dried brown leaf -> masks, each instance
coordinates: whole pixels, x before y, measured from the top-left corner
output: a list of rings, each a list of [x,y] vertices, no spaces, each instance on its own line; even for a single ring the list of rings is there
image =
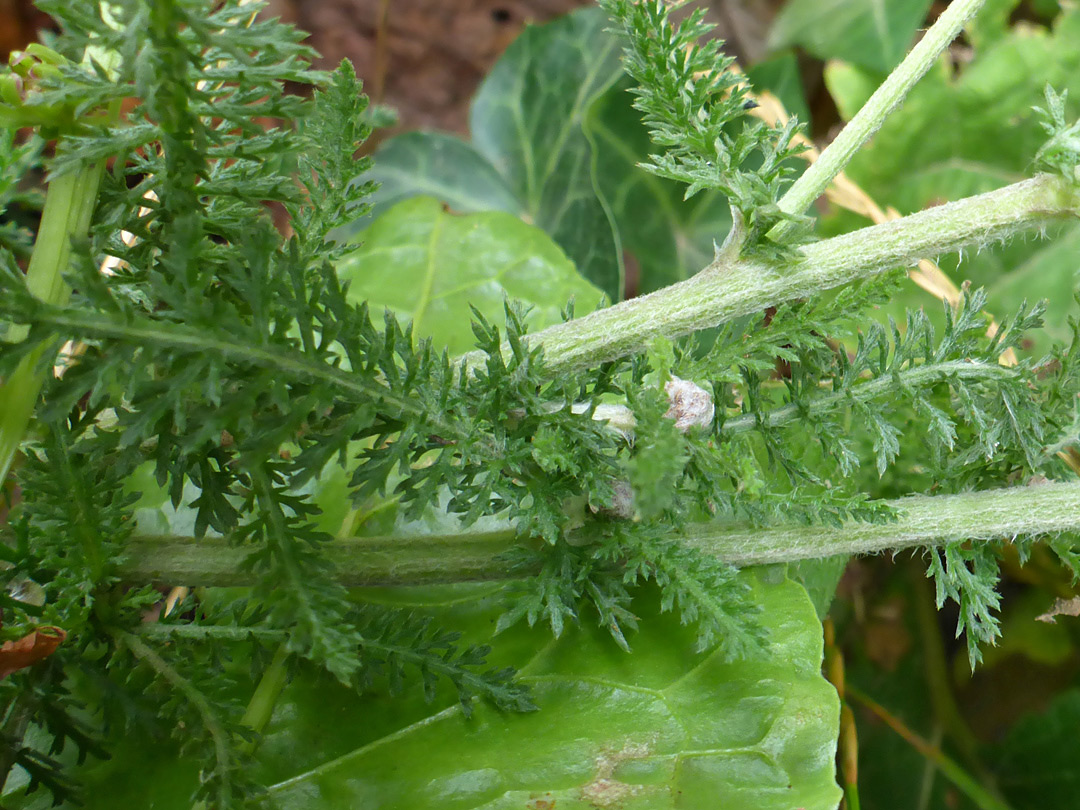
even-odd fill
[[[52,654],[67,637],[66,631],[56,626],[43,626],[17,640],[5,642],[0,648],[0,680],[16,671],[31,666]]]

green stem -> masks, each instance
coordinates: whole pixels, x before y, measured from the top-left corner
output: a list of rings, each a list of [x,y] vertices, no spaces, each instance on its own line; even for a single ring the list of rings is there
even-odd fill
[[[102,161],[52,179],[49,185],[39,230],[26,276],[27,289],[36,297],[50,304],[64,307],[71,292],[62,276],[70,266],[72,239],[87,235],[105,166]],[[24,358],[10,378],[0,388],[0,484],[5,479],[28,426],[46,373],[40,369],[48,345],[43,343]],[[25,338],[27,327],[16,327],[8,331],[7,340],[16,341]]]
[[[913,747],[921,755],[936,765],[945,777],[970,799],[981,810],[1010,810],[1008,805],[992,793],[937,747],[915,733],[887,710],[860,691],[849,685],[847,689],[848,694],[868,709]]]
[[[657,336],[672,339],[795,299],[808,297],[850,282],[971,246],[985,246],[1080,214],[1080,182],[1049,175],[1042,176],[803,247],[801,261],[781,268],[753,260],[737,260],[721,257],[690,279],[568,322],[550,327],[529,337],[530,346],[542,346],[550,373],[572,372],[641,351]],[[477,351],[464,356],[470,366],[482,365],[486,355]]]
[[[212,625],[151,622],[146,622],[138,627],[137,634],[142,637],[165,643],[169,643],[179,639],[203,642],[235,642],[256,639],[282,641],[288,636],[286,630],[259,627],[231,625]]]
[[[738,565],[765,564],[838,555],[870,554],[962,540],[993,540],[1025,535],[1039,535],[1080,529],[1080,483],[1052,483],[1039,486],[1022,486],[954,495],[914,496],[886,501],[899,514],[896,522],[877,524],[847,522],[841,526],[728,527],[702,523],[688,528],[684,542]]]
[[[284,641],[278,647],[270,664],[264,672],[240,721],[244,725],[261,735],[268,724],[279,696],[286,685],[288,674],[287,662],[289,655],[287,645]],[[247,753],[252,753],[255,743],[247,743]]]
[[[231,742],[229,733],[219,718],[214,708],[203,693],[165,661],[160,655],[137,636],[125,631],[115,631],[114,635],[117,641],[124,644],[136,658],[145,663],[159,676],[179,692],[186,699],[199,715],[213,742],[218,768],[221,773],[228,773],[231,760],[230,750]]]
[[[704,271],[685,281],[530,335],[528,343],[543,348],[549,373],[572,372],[641,351],[656,337],[675,338],[795,299],[805,298],[841,285],[971,245],[983,246],[1072,217],[1080,217],[1080,175],[1075,182],[1047,174],[1032,179],[804,247],[801,260],[783,269],[754,261],[719,258]],[[369,381],[294,353],[224,341],[181,325],[134,319],[123,323],[98,313],[42,308],[33,320],[78,337],[109,337],[133,342],[165,344],[192,351],[211,351],[241,361],[327,381],[354,396],[381,398],[410,413],[422,408],[417,403],[400,400]],[[473,368],[486,362],[483,351],[463,356]]]
[[[913,496],[884,502],[899,513],[897,521],[881,524],[848,522],[839,527],[792,525],[762,527],[717,523],[692,525],[683,530],[683,543],[736,565],[766,564],[838,555],[871,554],[965,539],[988,540],[1080,530],[1080,483],[1052,483],[955,495]],[[393,536],[339,539],[322,546],[341,583],[348,586],[421,585],[454,582],[502,580],[529,575],[527,571],[511,571],[501,556],[518,544],[512,529],[437,536]],[[252,585],[252,577],[241,564],[250,552],[224,538],[193,539],[173,536],[135,536],[129,543],[129,553],[119,572],[128,581],[166,581],[211,586]]]
[[[901,103],[911,89],[925,74],[970,18],[979,10],[986,0],[954,0],[910,52],[900,65],[895,68],[859,111],[800,178],[795,182],[778,203],[782,211],[797,215],[804,213],[843,169],[862,145],[881,127],[885,120]],[[776,226],[769,235],[779,242],[793,227],[792,223],[786,222]]]
[[[511,529],[497,531],[438,536],[344,538],[325,543],[320,549],[336,571],[340,582],[348,586],[391,585],[426,585],[460,581],[482,581],[506,579],[506,565],[497,557],[515,547],[515,532]],[[164,536],[140,536],[130,539],[126,564],[122,564],[122,577],[132,581],[182,582],[194,586],[219,586],[252,583],[251,577],[238,568],[251,550],[232,544],[227,538],[207,538],[197,541],[186,537]]]

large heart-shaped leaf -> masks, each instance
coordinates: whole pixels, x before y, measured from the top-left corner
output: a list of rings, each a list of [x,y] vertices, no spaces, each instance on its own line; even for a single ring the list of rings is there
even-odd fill
[[[638,112],[632,108],[629,79],[624,79],[594,105],[587,122],[588,130],[597,147],[597,179],[599,188],[610,203],[625,250],[634,260],[639,272],[636,288],[638,292],[649,292],[685,278],[705,266],[714,257],[714,244],[722,240],[731,226],[730,210],[726,199],[715,193],[702,193],[684,201],[685,186],[636,168],[639,162],[646,161],[653,148]]]
[[[621,258],[609,211],[596,191],[592,147],[582,125],[591,104],[621,76],[619,41],[605,32],[607,17],[595,7],[567,16],[541,28],[527,28],[492,69],[473,100],[470,123],[473,144],[508,181],[534,222],[549,233],[575,261],[580,272],[615,298],[620,297],[622,282]]]
[[[371,177],[382,184],[373,199],[376,215],[398,201],[416,195],[432,195],[460,214],[500,209],[547,230],[583,274],[616,300],[623,295],[622,260],[627,253],[633,273],[626,288],[630,293],[651,291],[688,276],[712,260],[714,242],[722,242],[731,224],[728,206],[718,194],[701,194],[685,202],[683,186],[655,177],[638,167],[655,149],[636,111],[619,63],[620,46],[599,9],[585,8],[547,25],[530,28],[510,47],[477,92],[470,121],[472,142],[444,133],[414,132],[387,141],[377,152]],[[787,51],[747,71],[756,85],[773,90],[805,118],[806,105],[793,53]]]
[[[451,694],[440,691],[430,705],[417,687],[394,699],[378,693],[361,696],[303,665],[283,695],[257,755],[256,777],[270,786],[271,805],[279,810],[328,810],[332,808],[399,808],[440,810],[546,808],[653,810],[720,808],[727,810],[834,810],[841,796],[833,775],[839,705],[835,690],[821,677],[822,630],[804,588],[771,572],[741,574],[752,587],[772,647],[753,660],[725,662],[718,652],[693,653],[695,632],[659,610],[656,594],[647,590],[634,601],[643,623],[629,654],[618,648],[605,630],[587,622],[552,642],[548,630],[519,626],[498,637],[492,664],[523,663],[522,679],[531,685],[539,712],[509,715],[480,704],[467,719]],[[121,807],[191,810],[187,799],[198,775],[169,741],[151,739],[137,731],[110,742],[115,757],[107,762],[91,761],[76,770],[85,783],[88,810]],[[468,641],[488,640],[505,599],[499,587],[483,586],[438,588],[368,595],[464,630]],[[5,797],[5,808],[47,807],[47,796],[24,796],[12,788]]]
[[[446,210],[441,202],[431,197],[417,197],[400,202],[373,222],[362,234],[363,246],[338,263],[338,274],[350,284],[349,296],[356,301],[367,301],[375,312],[384,307],[411,321],[418,337],[432,337],[436,344],[457,355],[473,347],[469,326],[469,304],[491,321],[501,322],[506,299],[520,301],[531,306],[527,321],[536,329],[559,321],[562,309],[573,298],[576,311],[589,312],[599,304],[603,294],[580,276],[560,248],[544,232],[507,213],[497,211],[459,216]]]
[[[480,86],[470,114],[471,145],[449,134],[413,133],[389,140],[377,153],[371,178],[383,184],[375,198],[376,210],[409,196],[431,194],[460,212],[509,211],[549,232],[583,274],[616,301],[622,296],[622,256],[612,216],[595,183],[594,149],[582,124],[592,103],[622,75],[619,42],[604,30],[608,20],[599,9],[589,7],[542,26],[529,27],[513,42]]]

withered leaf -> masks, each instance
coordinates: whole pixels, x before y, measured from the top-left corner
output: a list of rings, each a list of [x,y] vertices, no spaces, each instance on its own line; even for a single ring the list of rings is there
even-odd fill
[[[54,626],[42,626],[18,640],[4,642],[0,647],[0,680],[16,671],[32,665],[52,654],[65,639],[67,634],[62,628]]]
[[[1070,599],[1057,599],[1048,612],[1037,617],[1038,621],[1053,623],[1058,615],[1080,616],[1080,597],[1074,597]]]

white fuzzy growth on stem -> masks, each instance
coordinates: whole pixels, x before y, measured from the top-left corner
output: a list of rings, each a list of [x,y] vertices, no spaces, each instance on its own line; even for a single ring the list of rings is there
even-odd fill
[[[663,387],[671,405],[664,416],[675,420],[675,428],[684,432],[693,427],[708,427],[712,423],[715,413],[715,408],[712,397],[709,392],[692,382],[673,376]]]

